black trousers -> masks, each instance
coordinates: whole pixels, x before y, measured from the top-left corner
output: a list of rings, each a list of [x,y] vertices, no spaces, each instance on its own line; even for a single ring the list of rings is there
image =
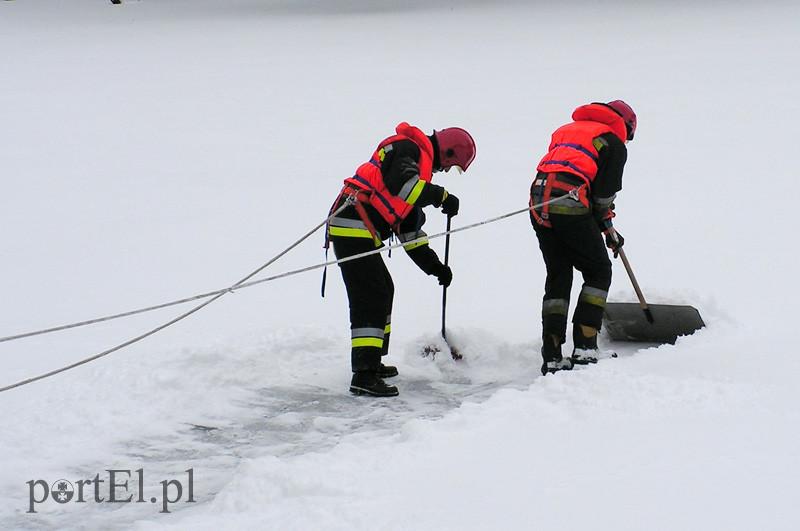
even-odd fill
[[[550,214],[551,229],[535,224],[534,227],[547,270],[542,308],[542,336],[545,341],[551,336],[556,336],[562,344],[565,343],[570,294],[573,280],[573,269],[577,269],[582,275],[584,282],[573,316],[573,326],[584,325],[599,330],[611,281],[612,269],[601,231],[591,214],[579,215],[558,215]],[[575,330],[576,342],[578,334]]]
[[[393,281],[380,253],[339,264],[348,297],[351,334],[351,364],[353,372],[376,371],[381,364],[381,356],[387,354],[391,329],[391,315],[394,291]],[[372,239],[343,237],[332,239],[335,256],[339,259],[375,249]]]

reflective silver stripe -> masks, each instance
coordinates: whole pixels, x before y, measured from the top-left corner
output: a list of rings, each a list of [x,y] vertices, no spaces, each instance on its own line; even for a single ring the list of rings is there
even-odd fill
[[[367,229],[367,228],[363,221],[359,220],[337,217],[333,217],[330,221],[330,225],[339,227],[352,228]]]
[[[604,300],[608,297],[608,292],[604,290],[598,288],[594,288],[589,286],[584,286],[581,291],[581,295],[585,294],[588,295],[603,298]]]
[[[543,301],[542,308],[542,314],[547,315],[554,314],[567,315],[569,307],[569,299],[548,299]]]
[[[371,337],[380,338],[384,338],[384,329],[380,328],[356,328],[351,330],[351,338]]]
[[[613,203],[616,197],[616,193],[610,197],[594,197],[593,199],[593,203],[602,206],[607,206]]]
[[[391,152],[393,150],[393,146],[390,142],[390,144],[388,144],[381,149],[383,149],[385,153]]]
[[[398,194],[399,197],[403,199],[407,199],[419,181],[419,177],[415,176],[408,180],[403,186]]]
[[[581,291],[579,298],[580,301],[597,306],[603,307],[605,306],[608,293],[607,291],[592,287],[584,286]]]
[[[398,239],[403,243],[420,239],[420,238],[424,238],[428,235],[425,232],[420,230],[420,231],[405,233],[398,235]],[[425,246],[430,242],[426,239],[413,243],[409,243],[408,245],[404,245],[404,249],[409,252],[419,247]]]
[[[399,241],[402,243],[424,237],[428,236],[425,232],[420,230],[420,231],[409,232],[400,234],[398,236]]]

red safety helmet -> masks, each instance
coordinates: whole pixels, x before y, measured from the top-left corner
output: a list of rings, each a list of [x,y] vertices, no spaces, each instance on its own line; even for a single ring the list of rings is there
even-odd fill
[[[633,140],[637,125],[637,118],[635,113],[631,107],[628,104],[621,100],[615,100],[606,104],[610,107],[622,117],[626,125],[627,133],[627,140],[629,141]]]
[[[476,149],[474,140],[470,134],[464,129],[456,127],[451,127],[438,131],[434,131],[433,135],[437,141],[441,168],[446,171],[450,168],[454,166],[458,167],[461,172],[466,171],[474,159],[476,154]]]

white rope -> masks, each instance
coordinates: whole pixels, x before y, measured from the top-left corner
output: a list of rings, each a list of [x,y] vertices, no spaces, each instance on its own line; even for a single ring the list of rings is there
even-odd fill
[[[154,305],[110,315],[72,323],[8,336],[0,337],[0,343],[13,341],[17,340],[100,323],[149,312],[203,299],[231,291],[230,287]],[[449,231],[450,233],[457,232],[497,221],[536,208],[561,200],[567,196],[562,196],[545,202],[501,216]],[[308,234],[256,271],[259,272],[283,256],[311,234]],[[284,276],[339,263],[338,261],[323,263],[279,276],[277,278]],[[237,290],[275,279],[275,276],[270,278],[236,286]],[[385,250],[393,249],[413,242],[404,242],[404,244],[381,248]],[[427,237],[427,239],[433,239],[449,234],[446,232]],[[327,220],[314,229],[312,233],[327,222]],[[375,250],[364,256],[380,251]],[[414,242],[423,241],[424,237]],[[334,215],[342,210],[340,208]],[[344,261],[352,260],[348,258]]]
[[[115,314],[34,331],[12,335],[0,338],[0,343],[12,341],[35,336],[91,325],[144,313],[211,297],[223,293],[228,292],[272,264],[314,233],[322,226],[352,203],[349,197],[346,202],[321,223],[286,249],[234,286],[172,301]]]
[[[180,321],[198,311],[244,283],[276,261],[309,237],[321,227],[325,225],[335,216],[351,204],[351,200],[349,197],[337,210],[333,212],[324,220],[276,256],[228,288],[214,292],[212,298],[171,320],[138,336],[109,349],[64,367],[0,388],[0,393],[5,391],[43,379],[79,366],[122,349],[150,336]],[[131,315],[136,312],[126,312]],[[100,320],[93,320],[99,323]]]
[[[231,293],[236,290],[250,287],[267,282],[341,263],[348,262],[397,248],[438,238],[489,224],[569,198],[577,199],[577,193],[581,187],[577,187],[564,196],[560,196],[550,200],[508,213],[457,228],[397,244],[386,246],[340,259],[321,263],[253,281],[248,280],[276,261],[309,237],[333,217],[353,203],[351,197],[338,209],[302,237],[269,261],[230,287],[183,299],[109,316],[33,332],[0,338],[0,342],[83,326],[146,312],[204,298],[212,297],[203,303],[159,326],[109,349],[64,367],[0,388],[0,393],[61,373],[110,354],[140,341],[184,319],[217,300],[227,293]]]

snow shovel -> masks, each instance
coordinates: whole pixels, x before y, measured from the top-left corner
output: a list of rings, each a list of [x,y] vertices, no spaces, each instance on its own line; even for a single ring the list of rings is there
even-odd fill
[[[649,305],[646,301],[623,249],[618,251],[638,298],[639,303],[606,303],[603,319],[609,335],[613,341],[626,341],[665,344],[664,343],[674,344],[679,336],[690,335],[705,325],[697,309],[691,306],[677,305]],[[616,238],[616,233],[611,229],[612,237]]]
[[[442,302],[441,335],[450,350],[451,356],[454,360],[460,360],[464,357],[447,341],[446,330],[446,313],[447,287],[443,285]],[[445,248],[444,265],[448,267],[449,263],[450,233],[452,216],[447,216],[447,233],[445,237]],[[429,345],[423,348],[423,356],[433,356],[441,350],[434,345]]]

